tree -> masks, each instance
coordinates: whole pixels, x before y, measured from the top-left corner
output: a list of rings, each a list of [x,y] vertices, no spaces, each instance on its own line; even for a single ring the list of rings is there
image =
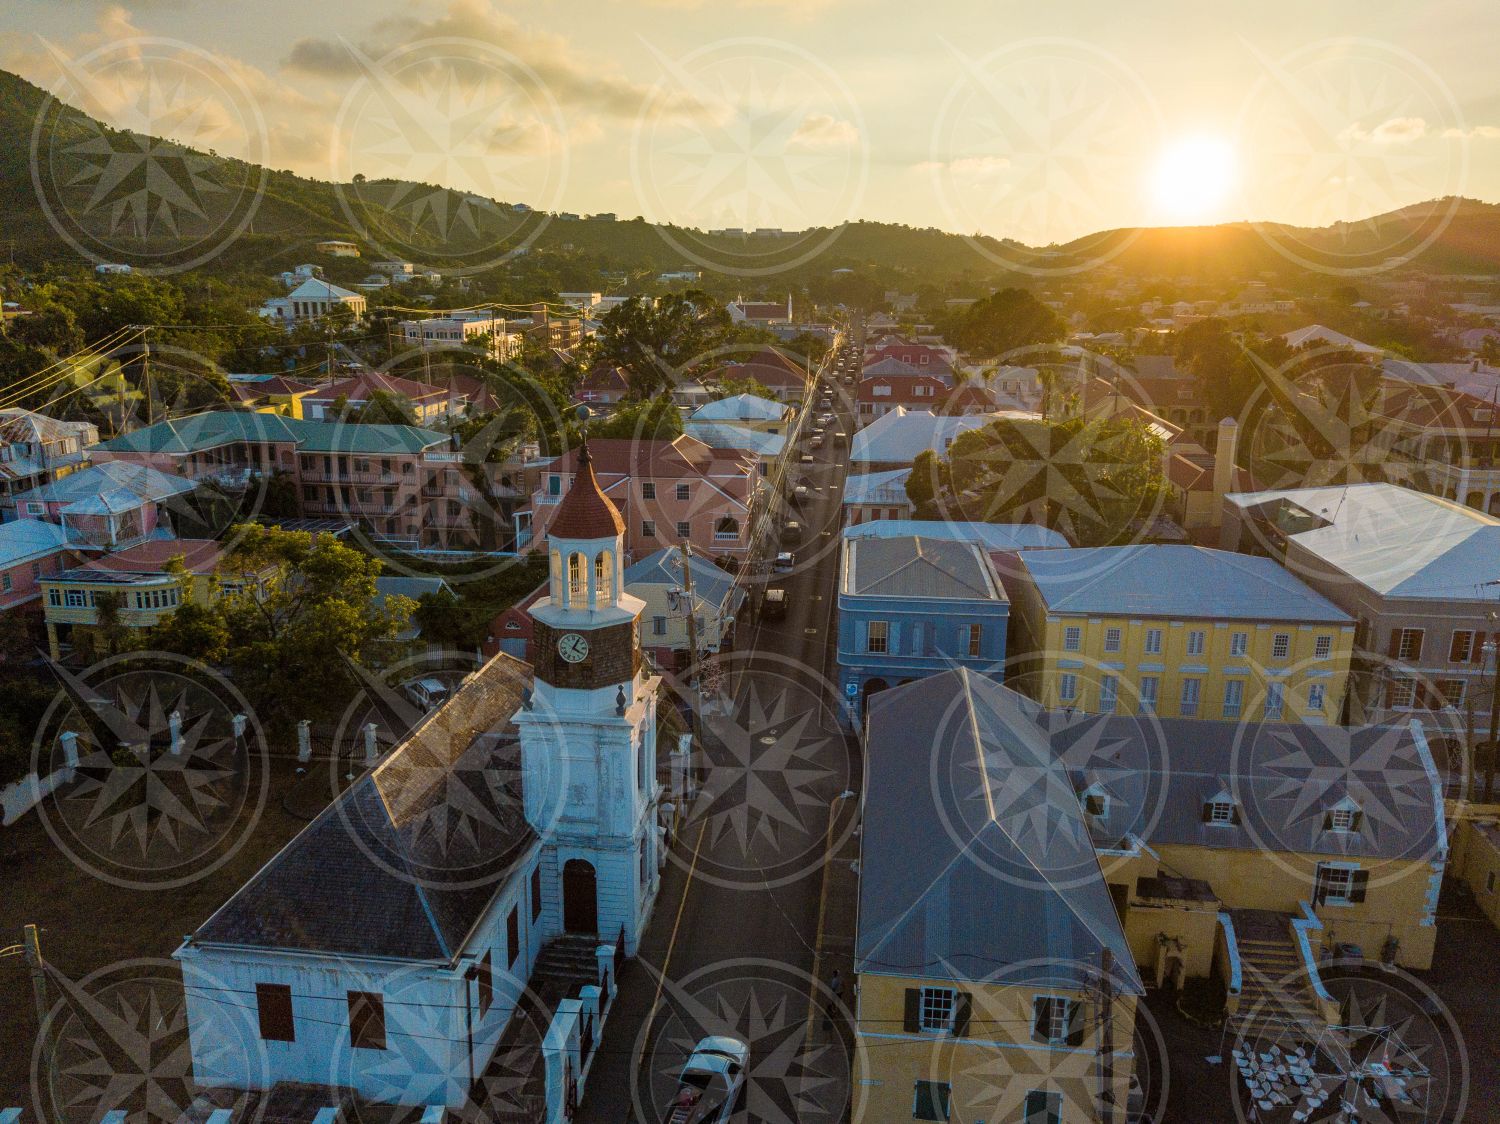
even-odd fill
[[[171,652],[212,664],[223,664],[228,654],[230,637],[228,627],[221,613],[215,608],[189,602],[183,604],[169,616],[152,628],[148,635],[147,643],[151,648]]]
[[[416,425],[415,410],[410,400],[402,395],[378,389],[372,392],[368,401],[361,407],[347,411],[346,420],[359,424]]]
[[[623,403],[606,418],[589,426],[590,437],[644,440],[672,440],[684,433],[682,415],[669,396],[664,395],[644,401]]]
[[[731,328],[730,317],[722,305],[700,291],[661,296],[654,303],[636,296],[604,314],[595,340],[598,360],[627,370],[632,397],[649,398],[672,385],[678,373],[717,347]]]
[[[905,485],[906,494],[915,509],[920,512],[925,510],[933,500],[942,483],[942,471],[945,466],[933,450],[922,450],[915,459]]]
[[[1253,361],[1222,319],[1209,318],[1190,325],[1176,335],[1172,350],[1178,365],[1198,383],[1201,396],[1207,401],[1211,419],[1241,418],[1258,384]]]
[[[1056,342],[1066,336],[1066,324],[1057,314],[1023,289],[1007,288],[979,301],[940,326],[947,337],[965,351],[984,356],[999,355],[1021,348]]]
[[[719,379],[719,397],[731,397],[744,394],[771,400],[775,400],[775,395],[763,384],[752,377],[727,377]]]

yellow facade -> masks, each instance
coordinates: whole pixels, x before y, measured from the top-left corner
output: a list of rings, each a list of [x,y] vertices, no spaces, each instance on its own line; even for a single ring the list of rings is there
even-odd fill
[[[1108,1002],[1110,1034],[1104,1034],[1105,1001],[1100,991],[962,980],[926,979],[863,973],[859,976],[853,1122],[871,1124],[917,1119],[997,1123],[1024,1120],[1030,1094],[1034,1105],[1049,1093],[1061,1124],[1123,1123],[1135,1064],[1132,1051],[1136,998],[1112,994]],[[948,1030],[910,1030],[907,991],[943,987],[968,997],[968,1024],[961,1037]],[[1071,1024],[1078,1032],[1069,1042],[1048,1043],[1038,1034],[1037,999],[1060,999],[1077,1004]],[[933,1096],[946,1097],[947,1116],[917,1115]],[[1100,1111],[1100,1090],[1112,1089],[1115,1109]],[[997,969],[997,977],[1013,973],[1014,969]],[[1045,975],[1050,966],[1037,964],[1036,971]]]
[[[1478,906],[1496,926],[1500,928],[1500,809],[1491,806],[1473,818],[1462,820],[1455,829],[1453,866],[1469,887]]]
[[[1033,586],[1012,602],[1012,622],[1021,667],[1007,682],[1050,708],[1072,708],[1091,713],[1109,710],[1109,691],[1115,691],[1113,712],[1221,720],[1269,720],[1336,725],[1341,719],[1355,635],[1353,624],[1076,616],[1047,612]]]

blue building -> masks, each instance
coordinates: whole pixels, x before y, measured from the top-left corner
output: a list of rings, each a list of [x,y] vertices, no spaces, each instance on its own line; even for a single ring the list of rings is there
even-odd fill
[[[865,701],[872,693],[956,667],[964,667],[1002,678],[1010,604],[989,554],[977,542],[932,538],[913,534],[899,537],[849,537],[844,540],[838,597],[840,682],[854,722],[862,720]]]

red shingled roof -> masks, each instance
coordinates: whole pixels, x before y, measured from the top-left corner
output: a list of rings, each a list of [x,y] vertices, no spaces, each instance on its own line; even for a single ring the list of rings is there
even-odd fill
[[[549,537],[580,539],[595,539],[616,536],[624,533],[625,524],[618,510],[600,489],[587,445],[579,450],[578,469],[571,487],[559,504],[557,512],[547,529]]]

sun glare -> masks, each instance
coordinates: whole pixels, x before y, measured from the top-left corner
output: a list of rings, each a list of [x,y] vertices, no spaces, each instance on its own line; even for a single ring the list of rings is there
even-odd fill
[[[1220,220],[1224,217],[1221,209],[1227,201],[1233,187],[1236,173],[1236,154],[1231,144],[1223,138],[1211,135],[1197,135],[1178,139],[1161,152],[1152,175],[1152,195],[1162,220],[1176,223]]]

